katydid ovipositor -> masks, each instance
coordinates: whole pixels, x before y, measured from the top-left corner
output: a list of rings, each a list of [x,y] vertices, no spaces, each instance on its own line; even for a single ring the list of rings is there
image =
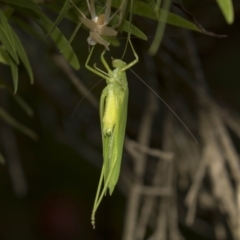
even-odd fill
[[[128,85],[125,71],[138,62],[138,57],[130,40],[130,44],[134,54],[135,60],[128,64],[119,59],[112,60],[112,63],[114,70],[111,70],[104,57],[106,50],[101,54],[101,60],[107,72],[105,72],[98,68],[94,64],[94,68],[89,66],[88,63],[91,57],[94,47],[92,49],[87,59],[85,66],[86,68],[106,80],[107,85],[102,92],[100,103],[100,115],[103,150],[103,165],[99,183],[94,203],[91,219],[93,227],[95,227],[95,213],[103,197],[106,193],[108,188],[111,196],[119,177],[122,157],[127,115],[128,91]],[[103,188],[101,189],[103,182]]]

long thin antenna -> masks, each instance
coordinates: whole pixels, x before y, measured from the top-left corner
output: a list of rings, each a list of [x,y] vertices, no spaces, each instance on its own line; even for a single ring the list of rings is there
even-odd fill
[[[169,109],[176,117],[188,132],[194,140],[196,143],[197,145],[198,143],[198,142],[196,138],[195,138],[193,134],[190,130],[181,119],[174,111],[166,102],[167,101],[162,100],[164,99],[160,97],[146,82],[131,69],[130,69],[137,78],[149,89],[154,93],[154,95],[158,97]]]
[[[101,80],[97,82],[94,86],[90,88],[87,92],[82,98],[77,105],[74,110],[71,117],[74,118],[74,116],[79,106],[82,102],[93,89],[104,80],[102,78]]]

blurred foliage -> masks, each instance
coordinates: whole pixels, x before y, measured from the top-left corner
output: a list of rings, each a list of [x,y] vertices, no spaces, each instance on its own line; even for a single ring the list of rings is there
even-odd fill
[[[110,220],[102,218],[95,232],[91,231],[90,220],[91,205],[93,201],[98,179],[98,173],[93,166],[101,166],[95,159],[101,159],[101,139],[94,136],[100,136],[98,121],[98,114],[85,102],[81,103],[80,113],[69,122],[69,117],[79,99],[76,86],[69,84],[56,67],[56,63],[53,59],[61,54],[69,65],[76,70],[80,69],[81,64],[80,78],[88,79],[85,83],[89,89],[96,81],[83,67],[87,54],[87,38],[89,30],[82,26],[75,29],[75,25],[79,23],[79,13],[68,0],[0,0],[0,60],[2,73],[0,79],[1,104],[0,108],[1,128],[0,163],[8,162],[8,171],[6,166],[1,166],[1,196],[0,209],[5,219],[1,220],[1,239],[120,239],[119,230],[123,224],[123,201],[114,201],[123,198],[119,191],[115,193],[110,201],[106,200],[99,212],[99,216],[104,216],[105,211],[110,211]],[[126,12],[119,30],[119,36],[125,38],[129,30],[133,36],[143,40],[152,40],[149,31],[151,26],[151,34],[156,38],[153,54],[157,52],[163,37],[163,28],[165,24],[185,29],[204,34],[204,32],[182,12],[163,9],[160,6],[161,1],[154,1],[134,0],[133,8],[127,3]],[[218,5],[227,23],[232,25],[234,21],[233,5],[231,0],[218,0],[205,11],[199,1],[194,8],[194,1],[186,1],[186,5],[206,28],[210,28],[225,34],[228,30],[221,18],[211,22],[212,15],[205,14],[207,11],[214,16],[221,12],[213,7]],[[140,109],[141,96],[133,94],[134,103],[130,103],[129,112],[131,120],[135,111]],[[212,70],[222,78],[219,69],[234,65],[223,59],[216,57],[219,67]],[[130,136],[135,138],[137,129],[134,123],[129,120],[131,126],[128,130]],[[186,226],[181,225],[182,231],[201,240],[199,231],[195,236],[192,230],[188,232]],[[76,0],[76,5],[85,13],[87,8],[85,1]],[[216,87],[221,95],[227,87],[220,81]],[[104,7],[106,1],[96,1],[97,13]],[[112,8],[116,10],[121,5],[121,0],[112,0]],[[206,44],[208,51],[213,51],[203,38],[199,37],[202,49]],[[204,69],[210,68],[206,62],[211,63],[202,50],[202,56],[205,60]],[[111,51],[120,55],[123,49],[111,47]],[[113,26],[118,20],[118,14],[108,26]],[[229,80],[229,85],[235,86],[235,82],[230,81],[237,76],[232,76]],[[98,48],[96,55],[97,60],[103,48]],[[143,42],[141,49],[149,48],[148,44]],[[93,95],[99,95],[99,89],[93,89]],[[129,15],[137,19],[131,23]],[[210,81],[210,86],[215,88],[215,83]],[[120,39],[115,39],[115,43],[122,43]],[[20,167],[18,161],[22,162],[24,167]],[[5,220],[8,228],[3,227]],[[140,60],[146,58],[140,54]],[[8,230],[13,225],[14,231]],[[28,82],[34,85],[28,87]],[[89,176],[88,171],[94,172]],[[37,140],[37,144],[30,140]],[[73,41],[73,47],[69,44]],[[24,135],[31,139],[26,139]]]
[[[9,22],[14,14],[14,11],[19,12],[25,16],[25,22],[21,22],[20,28],[27,29],[33,33],[35,32],[34,28],[29,28],[29,21],[35,21],[45,30],[55,43],[59,50],[63,55],[72,67],[78,70],[80,66],[78,60],[74,51],[65,38],[57,26],[65,17],[78,23],[79,17],[72,18],[69,10],[72,6],[71,1],[55,1],[51,4],[46,3],[45,6],[58,13],[58,17],[53,24],[39,6],[37,3],[44,4],[44,1],[22,0],[23,1],[13,0],[2,0],[6,5],[1,6],[4,11],[0,10],[0,40],[2,44],[0,51],[0,62],[10,66],[12,74],[14,90],[16,94],[18,87],[18,66],[20,63],[19,58],[27,70],[31,83],[33,83],[33,73],[26,53],[17,35],[9,24]],[[142,1],[135,1],[132,8],[128,8],[130,15],[134,14],[170,24],[180,27],[201,32],[200,29],[193,23],[179,16],[162,9],[159,9],[160,1],[157,3],[152,2],[146,3]],[[233,9],[231,0],[225,0],[223,1],[217,1],[228,23],[233,23]],[[132,34],[141,39],[147,40],[146,35],[141,30],[134,26],[130,27],[129,22],[124,18],[120,29],[127,32],[131,31]],[[2,108],[0,117],[12,125],[13,125],[26,134],[26,128],[22,125],[16,124],[17,122],[13,119]],[[159,25],[156,35],[157,37],[154,41],[150,51],[152,53],[156,53],[158,47],[163,35],[164,25]],[[112,2],[112,6],[116,8],[121,5],[121,0],[116,0]],[[86,9],[86,5],[81,3],[80,9],[83,11]],[[98,12],[102,10],[102,7],[98,6]],[[167,10],[169,7],[170,0],[167,0],[168,5]],[[63,4],[61,9],[58,4]],[[75,30],[73,38],[77,32]],[[115,24],[117,19],[113,20]],[[75,2],[78,4],[79,0]]]

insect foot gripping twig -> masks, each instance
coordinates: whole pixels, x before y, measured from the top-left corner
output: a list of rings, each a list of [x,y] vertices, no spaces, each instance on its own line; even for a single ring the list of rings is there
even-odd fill
[[[96,65],[92,67],[88,65],[90,59],[94,48],[91,51],[85,64],[86,68],[95,74],[105,79],[107,84],[102,93],[100,103],[100,115],[103,150],[103,156],[104,160],[100,178],[94,203],[91,218],[91,223],[95,229],[95,214],[101,202],[103,197],[109,189],[110,196],[112,194],[119,178],[122,156],[127,116],[128,90],[128,86],[126,74],[126,70],[130,68],[138,62],[138,57],[130,40],[131,46],[135,57],[134,61],[128,64],[119,59],[112,60],[113,70],[111,70],[104,57],[105,51],[101,54],[101,61],[106,70],[106,72],[96,67]]]
[[[77,10],[80,13],[81,17],[80,19],[84,26],[90,29],[89,37],[87,39],[88,44],[93,46],[97,44],[98,43],[102,45],[109,51],[109,47],[110,43],[103,38],[102,36],[116,37],[117,33],[118,32],[114,29],[119,26],[122,20],[122,14],[120,14],[119,23],[113,27],[109,27],[107,26],[110,21],[114,18],[116,14],[122,10],[123,6],[123,4],[122,3],[117,11],[110,17],[111,9],[111,0],[108,0],[105,9],[105,14],[101,14],[97,17],[94,2],[94,0],[91,0],[90,4],[88,0],[87,1],[88,9],[92,19],[88,19],[83,13],[75,4],[72,0],[69,0],[72,4]]]

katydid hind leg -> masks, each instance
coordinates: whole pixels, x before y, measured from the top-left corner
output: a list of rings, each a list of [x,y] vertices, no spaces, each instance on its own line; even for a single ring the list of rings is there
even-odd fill
[[[91,222],[93,226],[94,229],[95,227],[95,214],[99,204],[97,204],[99,200],[99,196],[101,187],[103,182],[103,175],[104,170],[102,167],[102,169],[99,182],[95,198],[92,212],[91,217]]]
[[[109,143],[108,138],[105,137],[104,132],[104,128],[103,121],[105,110],[105,105],[108,94],[108,86],[106,86],[103,91],[101,95],[100,102],[100,114],[101,130],[102,138],[103,156],[103,160],[104,178],[105,181],[106,177],[106,172],[109,168],[108,162],[106,161],[108,154],[109,149],[108,148]]]
[[[103,198],[105,193],[107,190],[109,186],[109,183],[111,179],[114,168],[116,164],[116,160],[115,158],[111,169],[110,170],[109,174],[104,184],[104,187],[100,196],[97,203],[96,204],[96,208],[98,207],[101,202],[102,198]],[[112,192],[113,191],[109,192],[112,193]]]
[[[97,202],[101,201],[100,197],[101,197],[102,193],[101,194],[99,198],[99,196],[103,182],[105,187],[104,178],[104,171],[105,165],[103,161],[102,171],[101,169],[101,174],[100,178],[96,195],[92,212],[91,221],[94,229],[95,227],[95,214],[97,209],[99,205],[99,203]],[[106,97],[108,92],[107,88],[105,88],[102,93],[101,95],[100,104],[100,113],[101,129],[103,129],[102,123],[102,121],[104,114],[104,105]],[[103,146],[103,156],[105,151]],[[102,133],[102,142],[104,137]],[[101,131],[103,134],[103,130]],[[104,192],[104,189],[103,190]]]
[[[103,131],[104,126],[103,125],[103,120],[105,109],[105,101],[108,94],[108,89],[106,86],[102,92],[100,100],[100,120],[101,126],[102,142],[104,146],[104,136],[105,138]],[[105,150],[103,145],[103,157],[105,154]]]
[[[101,173],[100,181],[98,186],[97,193],[94,203],[93,211],[92,212],[91,221],[94,228],[95,228],[95,214],[103,198],[106,193],[109,186],[109,183],[111,180],[112,173],[114,168],[116,164],[116,160],[115,159],[111,169],[110,170],[107,178],[104,181],[104,166]],[[104,182],[102,191],[100,190],[103,180]],[[109,192],[112,193],[112,192],[113,191]]]

